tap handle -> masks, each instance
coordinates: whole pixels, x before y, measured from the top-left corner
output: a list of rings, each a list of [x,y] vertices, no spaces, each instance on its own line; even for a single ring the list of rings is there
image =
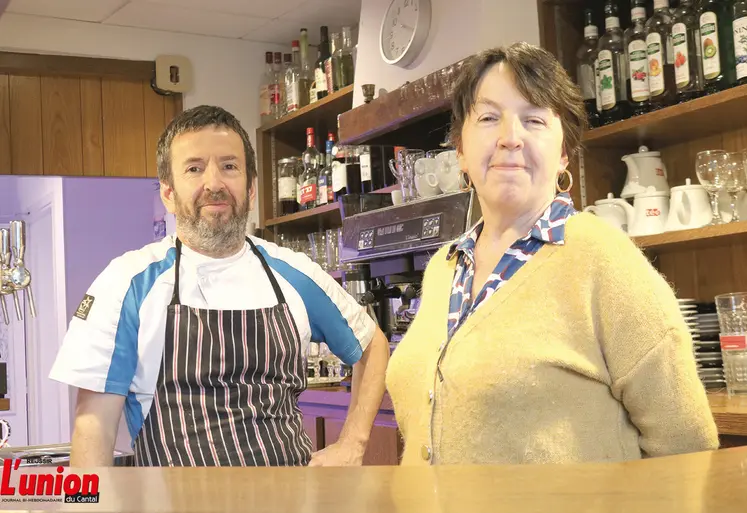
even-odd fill
[[[16,267],[17,266],[22,266],[25,254],[25,242],[26,244],[25,235],[25,221],[11,221],[10,225],[11,237],[11,248]]]
[[[31,284],[30,284],[23,290],[25,290],[26,296],[29,306],[30,313],[33,318],[37,317],[36,316],[36,311],[34,299],[32,291]]]
[[[5,324],[8,325],[10,324],[10,321],[6,303],[4,294],[0,297],[0,304],[2,308],[2,312]]]
[[[2,228],[0,231],[0,263],[4,266],[10,265],[10,231],[6,228]]]
[[[15,306],[17,317],[19,321],[23,321],[23,313],[18,296],[18,292],[17,291],[13,291],[14,304]]]

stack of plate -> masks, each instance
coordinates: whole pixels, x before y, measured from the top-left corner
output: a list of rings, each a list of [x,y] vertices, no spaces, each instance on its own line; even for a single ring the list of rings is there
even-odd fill
[[[719,325],[714,303],[697,303],[691,299],[679,299],[681,311],[690,330],[693,340],[693,350],[700,379],[706,388],[722,388],[726,386],[719,337]]]

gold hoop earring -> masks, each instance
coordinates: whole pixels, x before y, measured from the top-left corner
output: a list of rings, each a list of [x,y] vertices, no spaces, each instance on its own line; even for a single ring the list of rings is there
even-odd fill
[[[556,189],[558,193],[566,193],[570,191],[573,185],[573,178],[571,172],[566,169],[563,169],[562,173],[558,175],[558,179],[556,182]],[[561,178],[563,175],[567,175],[569,182],[568,186],[564,190],[560,185]]]
[[[472,189],[472,184],[471,179],[465,171],[461,170],[459,172],[459,188],[461,192],[466,192]]]

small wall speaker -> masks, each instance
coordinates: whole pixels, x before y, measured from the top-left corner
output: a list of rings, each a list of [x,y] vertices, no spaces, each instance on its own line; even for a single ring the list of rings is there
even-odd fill
[[[155,86],[161,90],[176,93],[184,93],[192,90],[193,80],[193,72],[191,63],[186,57],[174,55],[163,55],[156,57],[156,75]]]

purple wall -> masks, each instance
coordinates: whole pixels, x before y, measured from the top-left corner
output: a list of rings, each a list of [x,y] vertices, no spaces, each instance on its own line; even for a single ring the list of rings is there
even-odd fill
[[[155,179],[115,178],[63,178],[63,187],[67,318],[72,317],[87,289],[94,280],[114,258],[128,251],[138,249],[154,240],[153,232],[154,202],[157,192]]]

